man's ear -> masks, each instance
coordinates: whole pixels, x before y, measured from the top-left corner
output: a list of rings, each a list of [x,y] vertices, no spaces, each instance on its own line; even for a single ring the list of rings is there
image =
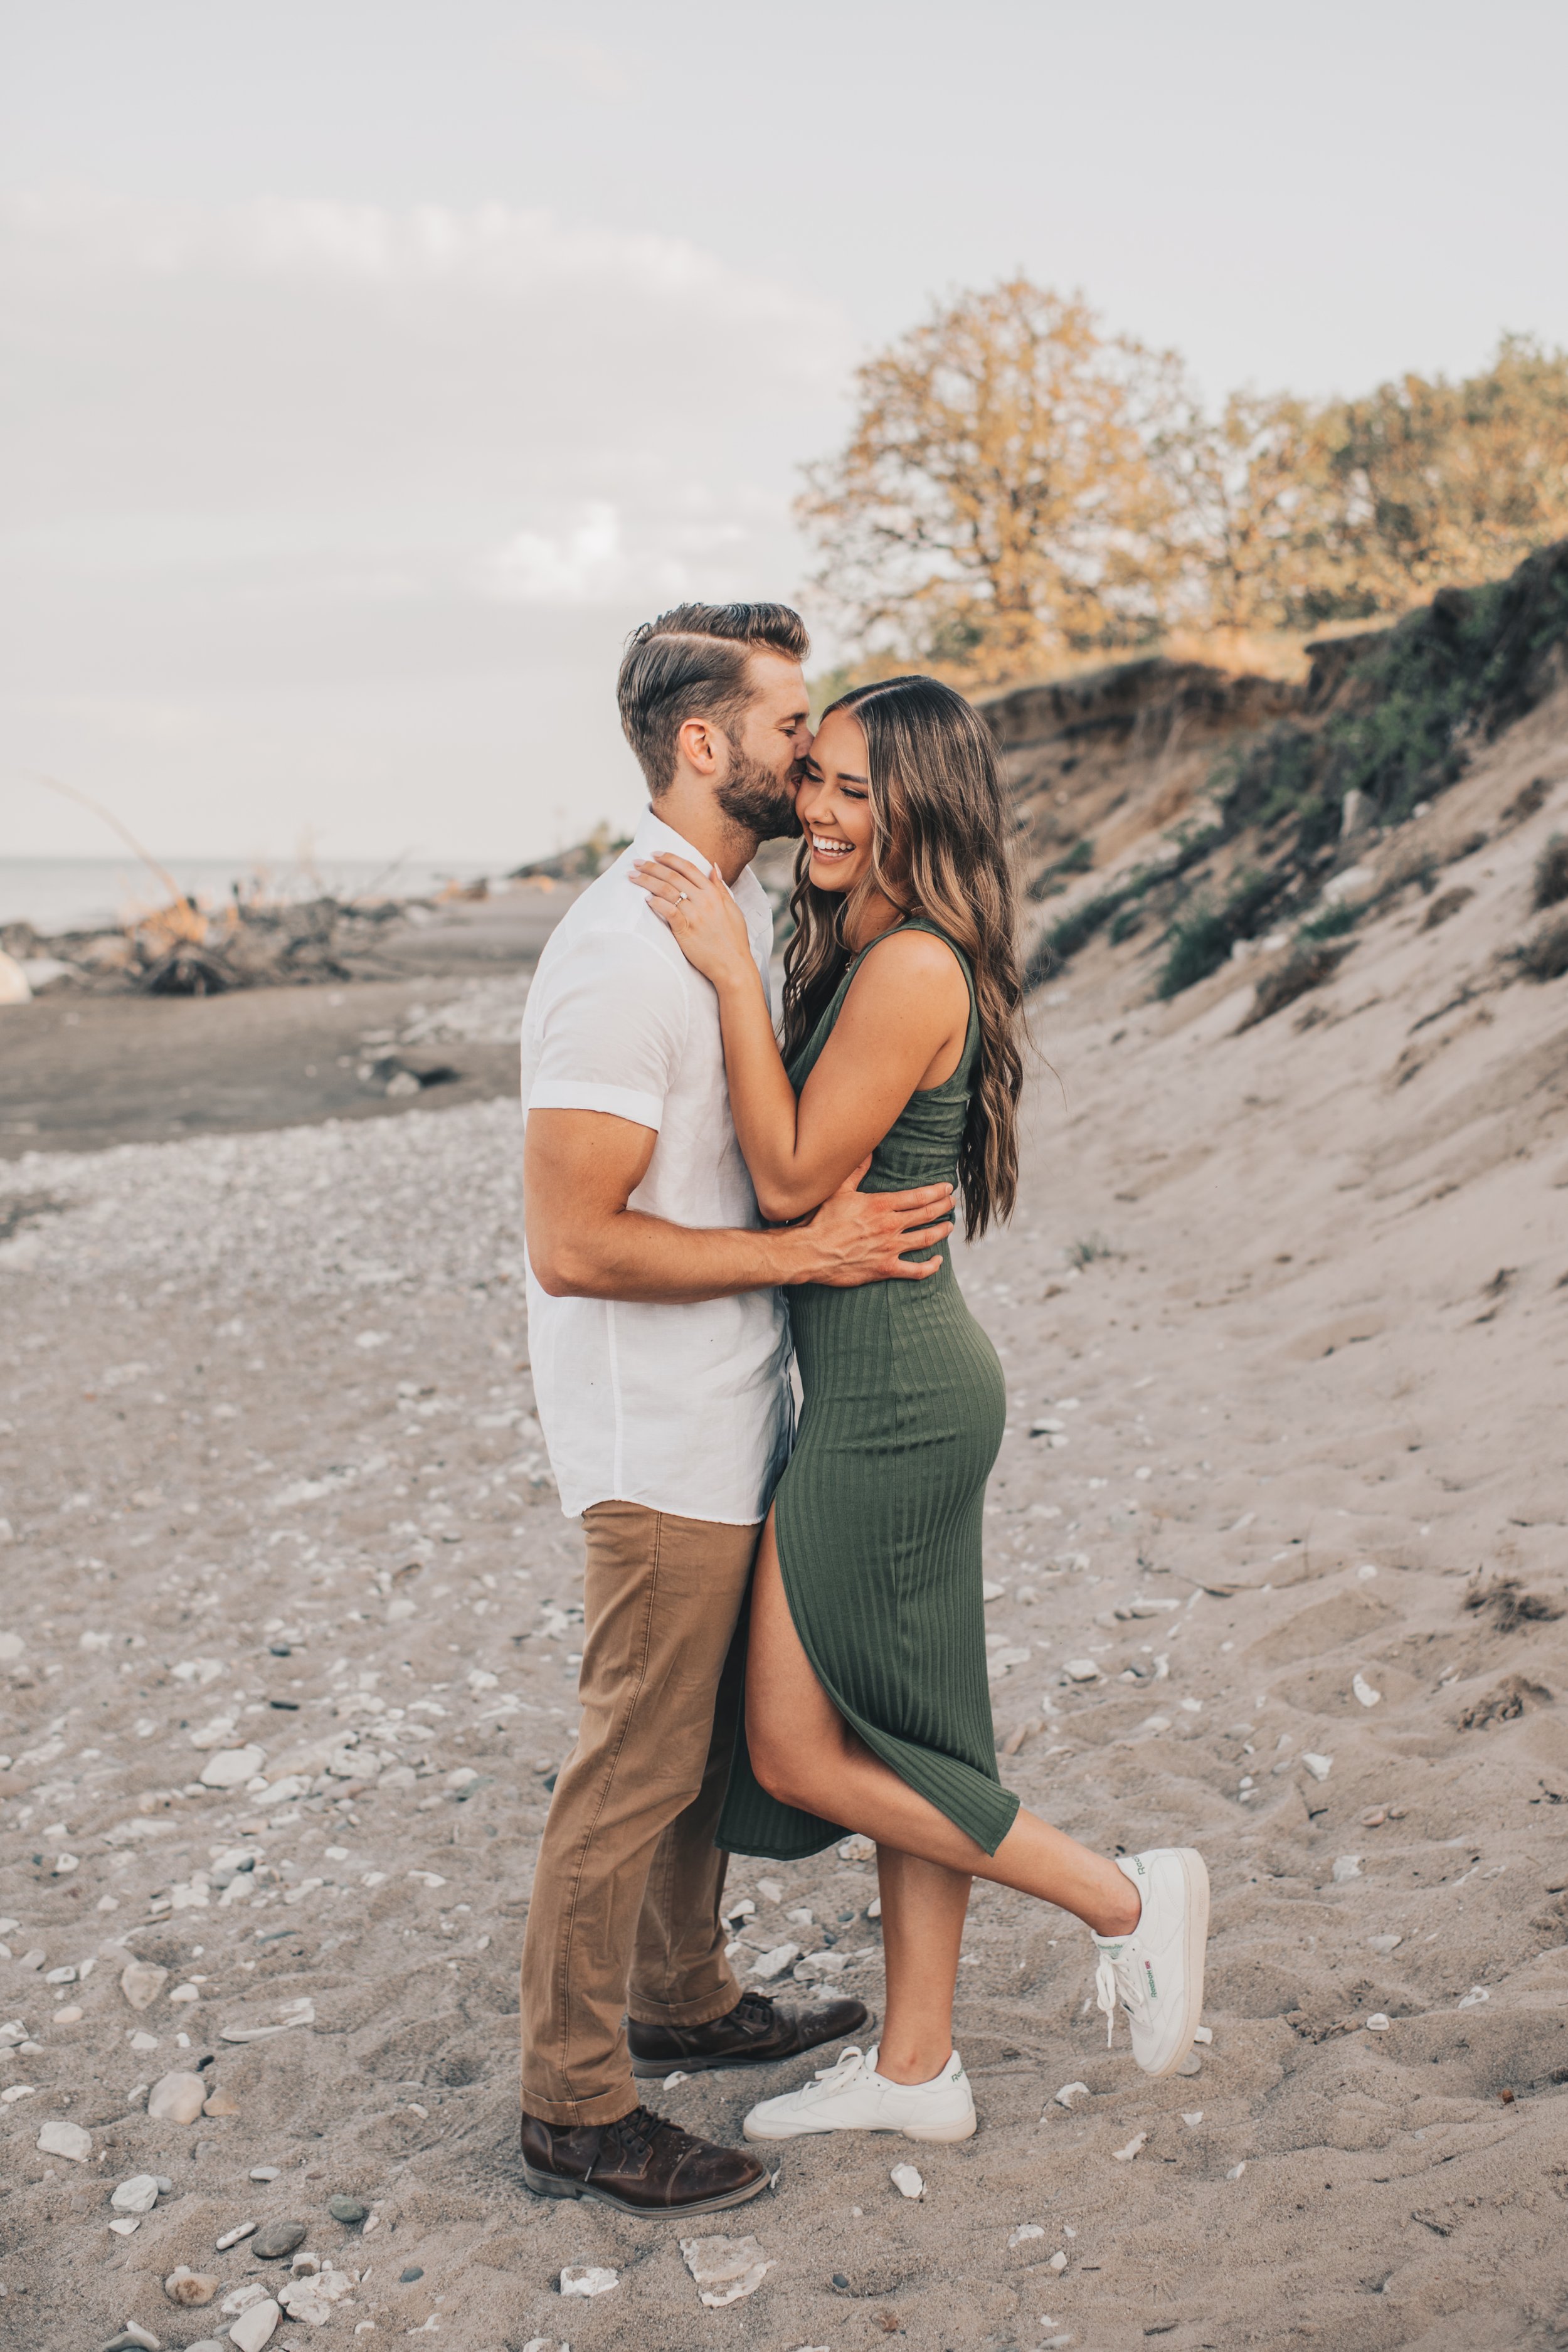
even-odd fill
[[[722,763],[724,753],[723,738],[710,721],[700,718],[691,718],[683,722],[678,730],[677,741],[678,752],[696,772],[706,777],[715,776]]]

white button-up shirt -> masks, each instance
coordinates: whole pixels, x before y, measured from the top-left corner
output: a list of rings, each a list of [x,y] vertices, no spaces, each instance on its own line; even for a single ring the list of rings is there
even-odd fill
[[[747,1525],[764,1516],[794,1433],[789,1339],[782,1292],[768,1288],[694,1304],[649,1304],[549,1296],[528,1269],[530,1351],[538,1410],[564,1512],[576,1516],[599,1500],[618,1499],[701,1519]],[[605,1112],[657,1131],[652,1158],[630,1206],[691,1228],[756,1228],[761,1219],[731,1118],[716,992],[688,961],[628,876],[634,860],[667,850],[708,869],[708,862],[649,809],[626,852],[574,903],[545,945],[527,1002],[521,1041],[522,1107]],[[773,923],[765,892],[748,869],[733,887],[766,990]]]

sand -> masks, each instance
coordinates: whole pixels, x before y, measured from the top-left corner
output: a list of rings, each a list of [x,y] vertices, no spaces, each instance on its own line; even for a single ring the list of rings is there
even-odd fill
[[[1008,1892],[976,1894],[960,1979],[959,2034],[982,2125],[961,2148],[846,2139],[786,2148],[770,2194],[700,2232],[755,2235],[770,2269],[749,2298],[704,2309],[672,2226],[528,2197],[516,2161],[516,1962],[550,1774],[573,1737],[581,1539],[552,1494],[528,1387],[514,1106],[501,1098],[370,1120],[21,1157],[0,1172],[4,1462],[0,1696],[0,2014],[26,2031],[0,2069],[4,2176],[0,2334],[20,2352],[101,2344],[129,2317],[173,2347],[226,2329],[219,2305],[177,2309],[160,2284],[181,2263],[234,2287],[288,2270],[214,2242],[244,2221],[300,2220],[308,2250],[358,2275],[320,2341],[435,2336],[465,2351],[748,2348],[1181,2347],[1523,2347],[1568,2341],[1568,1639],[1563,1441],[1568,1323],[1568,989],[1510,977],[1551,805],[1444,875],[1476,894],[1436,929],[1415,887],[1372,918],[1331,987],[1238,1037],[1258,966],[1155,1006],[1140,965],[1097,951],[1036,1002],[1040,1072],[1016,1224],[963,1256],[963,1281],[1001,1349],[1013,1410],[986,1519],[1002,1769],[1029,1804],[1102,1848],[1190,1841],[1206,1854],[1216,1895],[1201,2071],[1151,2086],[1094,2011],[1085,1931]],[[803,1866],[735,1862],[731,1889],[754,1900],[738,1964],[786,1939],[848,1961],[835,1981],[879,2001],[872,1867],[830,1854]],[[730,2137],[751,2100],[802,2078],[803,2067],[697,2077],[657,2095],[682,2124]],[[1451,799],[1456,824],[1480,819],[1562,740],[1519,729]],[[193,2067],[216,2095],[190,2126],[148,2120],[146,2086]],[[113,2186],[143,2172],[173,2182],[128,2238],[109,2232]],[[271,1790],[200,1788],[212,1757],[255,1746]],[[169,1972],[144,2011],[119,1990],[132,1956]],[[84,2163],[37,2150],[50,2120],[89,2135]],[[563,2299],[566,2264],[613,2268],[613,2291]],[[248,2043],[225,2039],[305,2002],[310,2021]],[[374,2227],[331,2219],[334,2194],[363,2200]],[[926,2183],[913,2202],[889,2178],[908,2158]]]

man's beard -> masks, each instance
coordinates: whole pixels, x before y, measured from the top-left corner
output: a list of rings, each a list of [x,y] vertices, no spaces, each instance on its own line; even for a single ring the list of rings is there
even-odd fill
[[[800,830],[795,812],[795,793],[801,772],[798,763],[783,778],[763,763],[735,751],[732,755],[731,772],[725,783],[716,789],[715,798],[720,808],[733,822],[753,835],[759,842],[794,835]]]

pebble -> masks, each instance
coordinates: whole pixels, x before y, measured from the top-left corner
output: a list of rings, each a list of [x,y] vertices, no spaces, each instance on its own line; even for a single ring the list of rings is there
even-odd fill
[[[1204,2111],[1200,2109],[1192,2111],[1184,2111],[1182,2118],[1184,2124],[1191,2129],[1196,2129],[1204,2118]]]
[[[752,1965],[749,1974],[763,1981],[771,1981],[782,1976],[792,1968],[801,1953],[801,1947],[795,1943],[788,1943],[773,1948],[759,1956]]]
[[[1352,1690],[1354,1696],[1363,1706],[1369,1708],[1373,1707],[1381,1702],[1382,1693],[1368,1683],[1358,1671],[1352,1677]]]
[[[1335,1885],[1344,1884],[1362,1875],[1362,1857],[1358,1855],[1341,1855],[1334,1859],[1332,1866],[1332,1880]]]
[[[906,2162],[892,2167],[889,2177],[901,2196],[912,2201],[924,2196],[925,2184],[922,2177],[914,2166]]]
[[[721,2237],[680,2241],[681,2252],[705,2306],[720,2309],[753,2294],[774,2263],[764,2259],[758,2240],[750,2236],[733,2240]]]
[[[132,2321],[127,2321],[119,2334],[110,2339],[102,2352],[162,2352],[161,2340],[149,2330]]]
[[[1175,2071],[1180,2076],[1196,2076],[1202,2070],[1202,2059],[1194,2049],[1189,2052],[1179,2063]]]
[[[1113,2161],[1131,2162],[1135,2158],[1147,2141],[1148,2132],[1141,2132],[1134,2135],[1124,2147],[1112,2152]]]
[[[68,2121],[57,2119],[44,2123],[36,2144],[39,2151],[78,2163],[88,2162],[92,2151],[90,2136],[82,2126]]]
[[[248,1746],[237,1749],[219,1750],[211,1756],[199,1776],[201,1784],[207,1788],[223,1789],[238,1787],[259,1775],[265,1759],[265,1751],[258,1746]]]
[[[247,2177],[253,2181],[260,2183],[269,2182],[281,2177],[280,2168],[268,2166],[259,2166],[251,2168]]]
[[[254,2221],[246,2221],[233,2228],[217,2238],[215,2242],[215,2251],[226,2251],[254,2234],[258,2226]],[[253,2252],[260,2252],[259,2242]]]
[[[1068,2258],[1065,2250],[1058,2249],[1048,2260],[1047,2267],[1059,2275],[1067,2267]]]
[[[207,2090],[199,2074],[180,2070],[164,2075],[153,2086],[149,2096],[146,2112],[150,2119],[169,2121],[184,2125],[193,2124],[200,2116]]]
[[[1304,1752],[1300,1759],[1307,1771],[1319,1782],[1326,1780],[1331,1769],[1332,1757],[1309,1752]]]
[[[1023,2223],[1015,2228],[1007,2241],[1009,2251],[1025,2242],[1042,2238],[1045,2234],[1042,2225],[1032,2223]]]
[[[1063,2085],[1054,2095],[1055,2103],[1070,2111],[1075,2096],[1089,2095],[1089,2085],[1080,2082],[1075,2082]]]
[[[1066,1661],[1063,1667],[1064,1679],[1075,1683],[1087,1683],[1100,1678],[1100,1669],[1093,1659],[1079,1658]]]
[[[188,2307],[200,2306],[211,2302],[219,2290],[221,2280],[216,2275],[195,2273],[182,2263],[163,2281],[164,2292],[174,2304]]]
[[[358,2200],[343,2195],[335,2195],[328,2200],[328,2210],[331,2218],[346,2225],[355,2225],[364,2222],[370,2209]]]
[[[410,2264],[401,2272],[399,2283],[404,2284],[415,2283],[425,2275],[423,2267],[416,2264]]]
[[[271,2338],[282,2315],[279,2302],[266,2298],[251,2305],[236,2318],[229,2330],[229,2342],[239,2352],[258,2352]]]
[[[595,2297],[613,2290],[618,2286],[618,2273],[613,2269],[601,2266],[583,2265],[570,2265],[560,2271],[559,2292],[563,2296]]]
[[[1242,2177],[1247,2168],[1246,2160],[1243,2160],[1228,2169],[1225,2176],[1227,2180],[1237,2180]]]
[[[108,2225],[110,2231],[122,2237],[130,2237],[140,2228],[140,2217],[121,2218],[110,2220]]]
[[[783,1898],[783,1887],[781,1882],[770,1877],[763,1877],[757,1881],[758,1892],[764,1900],[772,1904],[778,1904]]]
[[[1375,1936],[1368,1938],[1369,1948],[1383,1955],[1389,1955],[1404,1942],[1404,1937],[1396,1932]]]
[[[1385,2013],[1374,2012],[1369,2016],[1366,2021],[1367,2031],[1376,2032],[1385,2032],[1391,2029],[1391,2021]]]
[[[141,2216],[153,2210],[159,2191],[158,2177],[147,2175],[131,2176],[116,2187],[110,2198],[110,2205],[116,2211]]]
[[[1361,1825],[1370,1829],[1382,1826],[1388,1818],[1386,1808],[1379,1806],[1370,1809],[1361,1816]]]
[[[1194,2029],[1194,2039],[1195,2043],[1206,2045],[1212,2044],[1214,2037],[1212,2029],[1205,2025],[1201,2024]]]
[[[874,1859],[877,1852],[875,1842],[860,1833],[854,1833],[837,1848],[838,1859],[847,1863],[863,1863]]]
[[[286,2219],[268,2222],[258,2231],[251,2249],[252,2254],[265,2262],[289,2258],[302,2244],[308,2233],[307,2225],[303,2221]]]

